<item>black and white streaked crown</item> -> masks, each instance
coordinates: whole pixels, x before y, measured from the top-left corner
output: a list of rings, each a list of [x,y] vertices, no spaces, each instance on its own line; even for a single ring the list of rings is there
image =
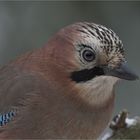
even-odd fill
[[[116,34],[115,32],[110,29],[105,27],[105,26],[93,23],[84,22],[80,22],[76,24],[78,26],[82,28],[77,28],[78,31],[82,33],[87,35],[88,36],[90,35],[91,36],[98,39],[99,40],[101,45],[99,46],[104,49],[107,54],[110,54],[111,52],[123,54],[122,55],[124,54],[124,50],[122,42]]]

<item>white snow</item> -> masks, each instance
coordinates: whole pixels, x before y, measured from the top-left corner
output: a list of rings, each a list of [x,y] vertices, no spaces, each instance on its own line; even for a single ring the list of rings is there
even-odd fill
[[[102,136],[101,140],[106,140],[112,136],[113,132],[111,131],[106,133],[105,133],[103,137]]]
[[[136,125],[138,121],[134,118],[130,119],[131,118],[126,118],[125,121],[127,125],[127,127],[130,127]]]

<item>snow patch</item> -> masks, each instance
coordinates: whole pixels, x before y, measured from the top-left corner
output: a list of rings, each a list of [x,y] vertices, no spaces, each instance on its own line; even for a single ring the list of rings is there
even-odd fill
[[[126,123],[128,128],[132,126],[135,126],[137,123],[138,122],[136,118],[131,118],[133,119],[127,118],[125,119],[125,123]]]
[[[103,137],[102,136],[101,140],[108,140],[113,134],[113,132],[111,131],[106,133],[105,133]]]

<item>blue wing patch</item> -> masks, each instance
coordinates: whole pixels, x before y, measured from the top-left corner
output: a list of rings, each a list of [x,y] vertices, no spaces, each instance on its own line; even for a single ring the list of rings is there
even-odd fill
[[[15,115],[15,111],[11,111],[5,114],[0,114],[0,126],[2,126],[8,123]]]

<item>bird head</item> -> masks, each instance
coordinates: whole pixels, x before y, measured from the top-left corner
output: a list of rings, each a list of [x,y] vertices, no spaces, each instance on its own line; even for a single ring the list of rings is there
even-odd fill
[[[51,57],[56,59],[51,61],[57,61],[57,65],[63,66],[62,71],[67,73],[67,77],[74,83],[76,88],[80,89],[80,96],[92,103],[94,103],[98,104],[101,100],[101,102],[107,99],[112,93],[115,85],[119,79],[131,80],[135,80],[139,77],[127,67],[125,58],[123,45],[122,42],[116,34],[115,32],[109,29],[104,26],[93,23],[83,22],[79,22],[66,27],[60,30],[56,35],[49,43],[53,51],[51,51]]]

